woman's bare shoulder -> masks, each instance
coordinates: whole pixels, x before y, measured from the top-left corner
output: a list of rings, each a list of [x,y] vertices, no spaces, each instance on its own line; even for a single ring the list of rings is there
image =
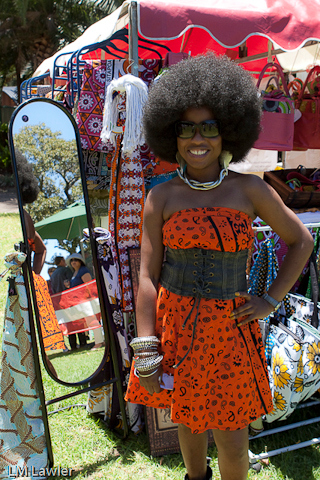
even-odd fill
[[[160,207],[162,210],[165,208],[167,201],[169,197],[173,192],[175,188],[177,183],[175,178],[157,185],[152,188],[148,193],[147,198],[146,205],[151,205],[155,208],[159,209]]]

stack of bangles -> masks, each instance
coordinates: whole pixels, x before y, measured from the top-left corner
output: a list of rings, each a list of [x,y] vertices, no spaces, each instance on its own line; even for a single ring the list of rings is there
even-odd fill
[[[154,336],[148,336],[144,337],[137,337],[132,340],[130,344],[134,352],[134,358],[136,371],[139,377],[145,378],[153,375],[158,370],[163,359],[163,356],[158,354],[158,345],[160,342],[158,338]]]

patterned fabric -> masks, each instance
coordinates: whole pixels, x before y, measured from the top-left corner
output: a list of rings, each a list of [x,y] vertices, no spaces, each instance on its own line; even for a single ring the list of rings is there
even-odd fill
[[[260,246],[260,250],[251,270],[248,281],[248,292],[253,295],[262,297],[261,296],[268,291],[276,277],[279,269],[278,263],[273,245],[271,239],[267,238]],[[270,365],[273,346],[273,339],[268,336],[265,340],[265,353],[267,364]],[[289,296],[286,294],[281,307],[285,316],[287,311],[288,315],[290,315],[292,311],[289,300]],[[270,315],[261,320],[261,325],[266,328],[264,324],[269,325],[270,320],[274,315],[274,311]]]
[[[175,423],[182,423],[190,427],[193,433],[199,433],[208,429],[235,430],[243,428],[258,417],[272,410],[272,401],[266,369],[263,347],[258,320],[238,328],[236,320],[230,319],[231,310],[243,303],[243,299],[238,297],[231,300],[205,299],[200,300],[198,312],[192,312],[184,330],[182,325],[192,309],[195,299],[174,294],[161,287],[158,294],[156,321],[156,333],[161,342],[160,352],[164,355],[163,368],[165,373],[174,375],[174,390],[164,390],[159,394],[150,395],[139,383],[132,366],[128,391],[126,398],[131,401],[158,408],[171,408],[171,420]],[[244,213],[228,208],[197,208],[183,210],[172,215],[163,227],[163,244],[172,248],[197,248],[233,252],[250,248],[253,241],[253,232],[251,228],[251,219]],[[194,319],[198,313],[198,318],[192,348],[189,355],[176,370],[172,368],[185,354],[190,345]]]
[[[276,420],[284,420],[293,412],[299,403],[308,399],[320,388],[320,335],[318,330],[309,325],[305,322],[294,317],[286,318],[286,330],[282,323],[270,325],[269,336],[273,345],[269,371],[270,379],[270,385],[273,398],[274,408],[272,412],[266,416],[266,422],[270,423]]]
[[[103,120],[103,112],[106,84],[109,84],[113,77],[113,60],[106,60],[98,63],[98,66],[94,63],[87,63],[84,68],[76,118],[80,135],[82,148],[87,149],[108,152],[110,147],[100,141],[100,136]]]
[[[76,116],[78,126],[81,140],[82,148],[86,150],[94,150],[106,152],[113,151],[112,147],[108,144],[101,143],[100,137],[103,121],[103,112],[105,97],[105,91],[112,79],[116,79],[126,74],[129,66],[128,60],[102,60],[100,61],[87,62],[83,69],[81,90],[79,95],[78,110]],[[161,66],[160,60],[139,60],[139,76],[148,86],[158,73]]]
[[[41,276],[36,274],[33,271],[33,277],[35,289],[37,305],[38,307],[40,324],[44,347],[46,351],[53,350],[66,349],[66,347],[61,330],[60,330],[50,295],[48,289],[47,282]]]
[[[108,299],[108,313],[112,322],[113,330],[113,334],[121,357],[119,367],[123,377],[123,387],[125,392],[128,382],[131,362],[129,354],[128,344],[126,334],[123,315],[121,308],[121,299],[122,295],[119,283],[119,271],[116,258],[113,253],[114,249],[113,239],[109,231],[101,228],[96,228],[94,232],[97,244],[97,256],[104,280],[104,284]],[[118,402],[114,400],[118,395],[117,390],[113,384],[112,384],[89,391],[88,395],[87,410],[90,413],[104,413],[104,419],[111,424],[115,424],[115,428],[121,427],[122,419],[117,421],[121,416],[119,409]],[[142,424],[141,411],[140,407],[127,401],[126,407],[129,425],[132,431],[138,434],[142,429]],[[111,363],[110,356],[107,360]]]
[[[11,476],[20,477],[19,471],[33,471],[36,476],[38,471],[48,466],[48,456],[37,381],[34,365],[33,353],[31,343],[27,296],[23,277],[21,273],[21,266],[27,255],[16,252],[5,256],[6,264],[13,278],[10,282],[5,314],[5,318],[2,348],[0,386],[0,476],[7,477]]]
[[[261,296],[268,291],[277,275],[278,269],[278,265],[271,239],[269,237],[261,243],[259,252],[250,271],[248,282],[248,292],[255,296]],[[270,320],[270,315],[263,320],[267,322]]]
[[[161,68],[161,60],[153,59],[139,59],[138,76],[145,82],[148,87],[150,84],[158,74]],[[114,60],[114,74],[113,78],[118,78],[128,73],[129,71],[130,64],[128,59],[122,59],[120,60]]]
[[[252,263],[253,265],[258,255],[261,248],[262,243],[269,238],[273,243],[279,267],[280,267],[287,252],[288,248],[284,241],[277,234],[271,230],[266,231],[257,231],[255,237],[252,255]],[[296,292],[299,288],[301,282],[308,269],[309,260],[302,271],[300,276],[291,289],[292,292]],[[253,223],[253,227],[258,227],[267,225],[261,220],[256,218]],[[315,237],[316,233],[316,229],[310,229],[310,233]]]
[[[117,146],[113,158],[111,168],[111,178],[109,206],[109,229],[114,239],[118,255],[118,262],[120,266],[121,288],[123,293],[122,302],[123,311],[129,311],[133,310],[131,281],[127,248],[140,246],[141,242],[142,232],[143,210],[145,198],[145,190],[143,172],[139,147],[129,156],[121,152],[121,148],[122,134],[117,134]],[[117,106],[119,113],[119,118],[117,125],[122,127],[125,123],[125,105],[126,99],[125,94],[118,94],[119,100]]]

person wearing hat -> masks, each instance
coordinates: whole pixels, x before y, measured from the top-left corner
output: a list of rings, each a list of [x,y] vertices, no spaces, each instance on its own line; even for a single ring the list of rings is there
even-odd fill
[[[92,278],[89,269],[85,266],[85,261],[81,254],[77,253],[73,253],[67,257],[66,262],[69,267],[71,267],[74,272],[72,277],[70,281],[70,288],[81,285],[81,284],[86,283],[92,280]]]
[[[71,267],[74,272],[72,277],[69,283],[69,287],[72,288],[83,284],[91,281],[92,277],[89,270],[85,265],[85,261],[81,254],[77,253],[73,253],[67,257],[66,261],[67,265]],[[102,347],[104,343],[102,335],[101,328],[95,328],[93,331],[95,340],[95,344],[94,349]]]

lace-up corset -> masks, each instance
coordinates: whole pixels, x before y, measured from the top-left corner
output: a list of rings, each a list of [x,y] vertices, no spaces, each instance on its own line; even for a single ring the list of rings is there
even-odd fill
[[[248,249],[235,252],[224,252],[213,250],[197,248],[181,249],[173,249],[167,247],[165,260],[161,273],[160,282],[163,287],[176,294],[186,296],[191,296],[197,298],[218,298],[224,300],[229,299],[233,299],[236,291],[247,291],[246,272],[246,264],[248,256]]]

